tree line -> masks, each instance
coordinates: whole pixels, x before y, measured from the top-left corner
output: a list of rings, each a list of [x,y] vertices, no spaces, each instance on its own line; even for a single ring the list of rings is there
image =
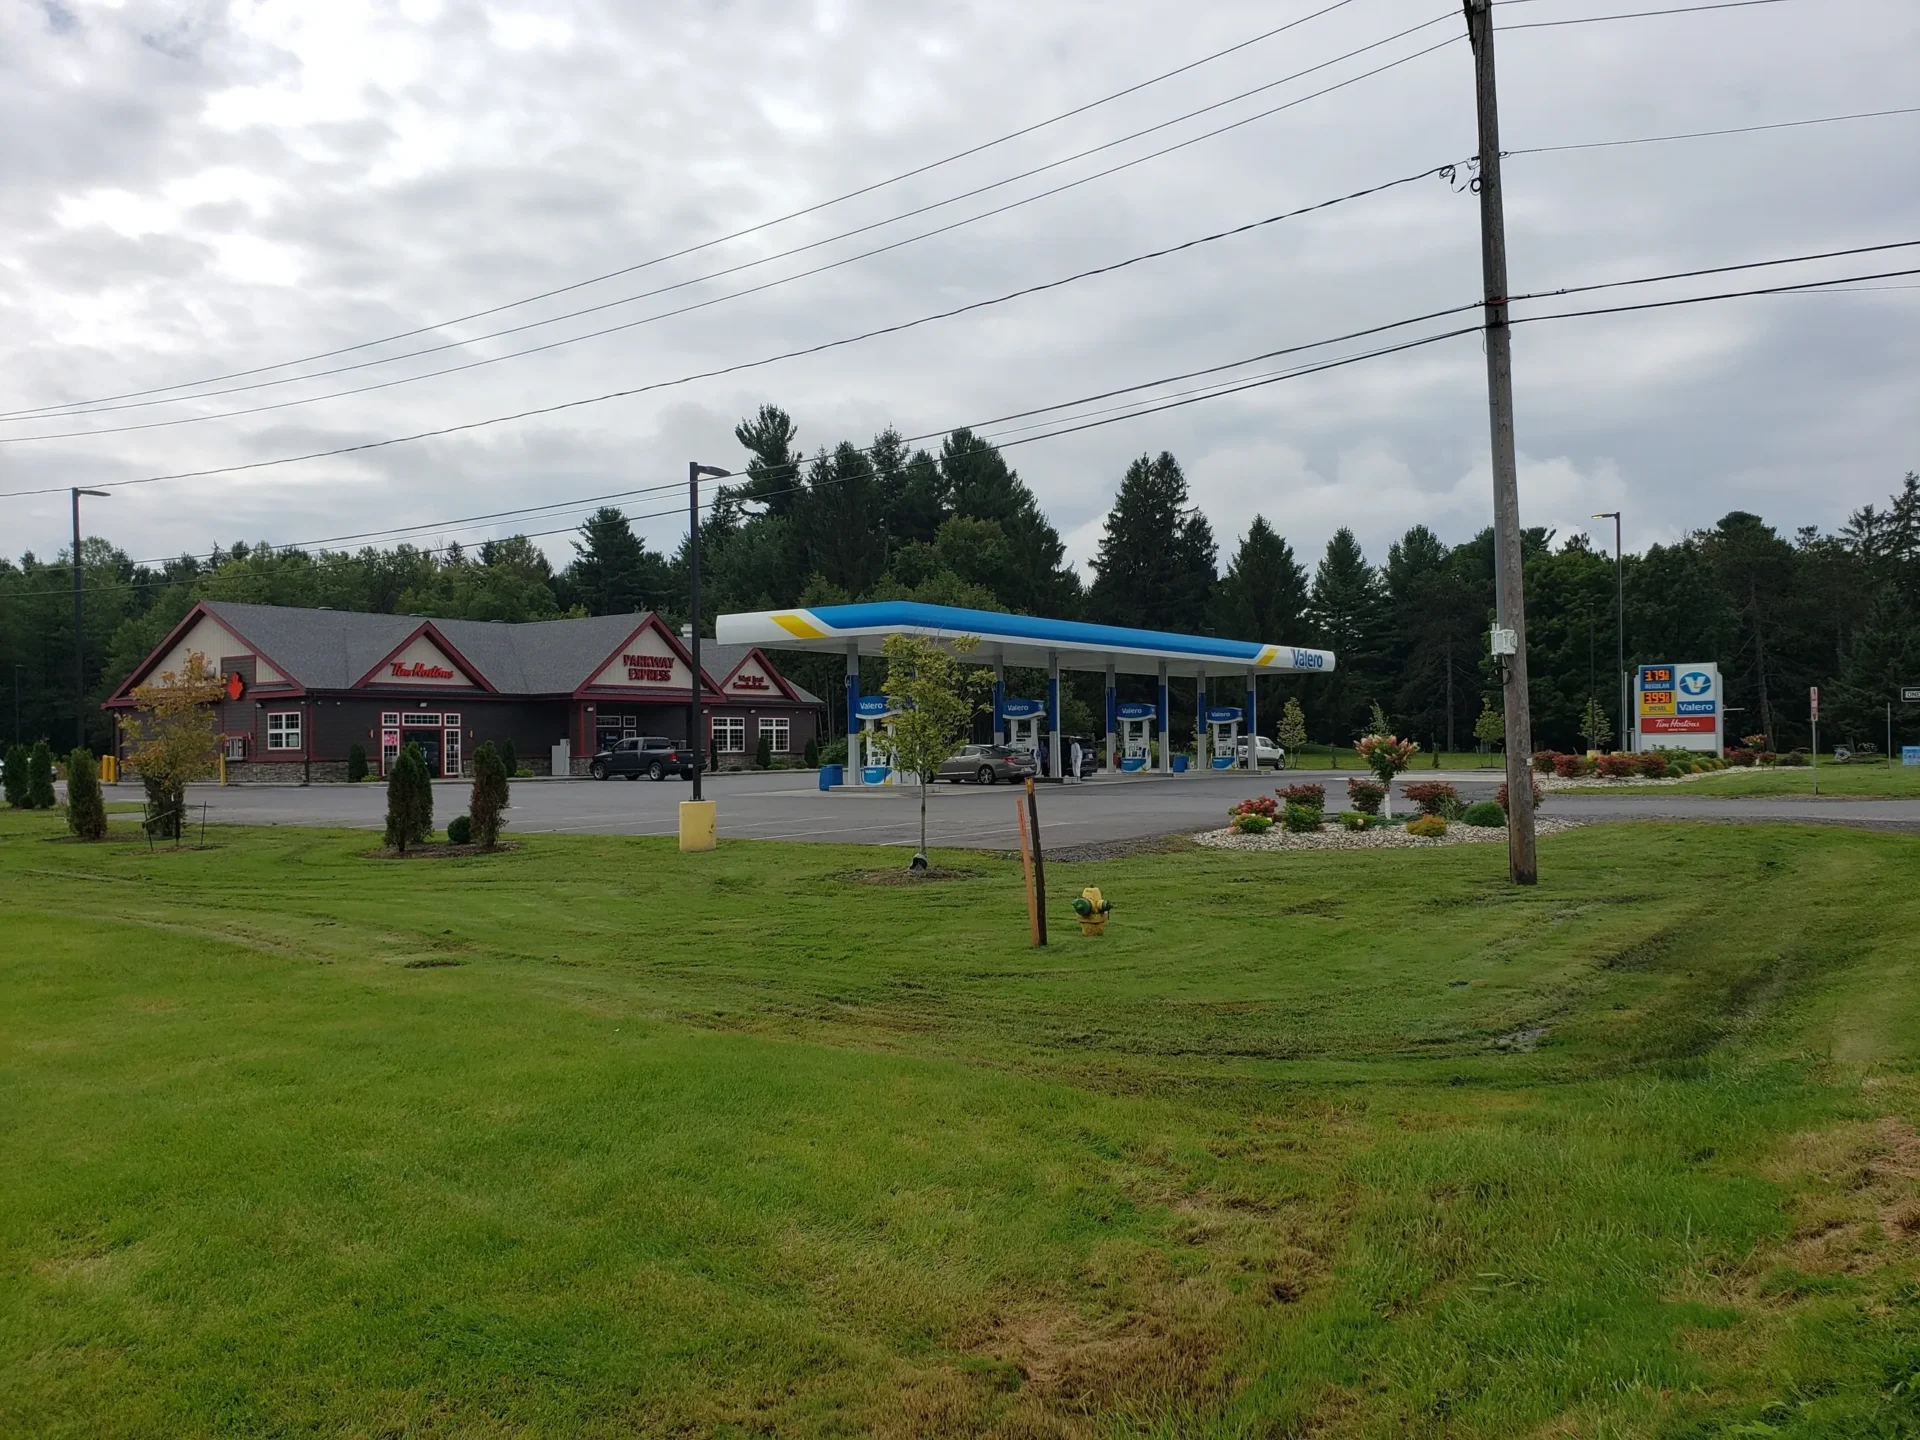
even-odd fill
[[[1308,566],[1268,516],[1256,516],[1226,558],[1174,455],[1141,455],[1123,473],[1087,579],[1066,563],[1063,539],[1000,449],[962,428],[931,449],[909,447],[894,430],[805,453],[792,417],[768,404],[735,428],[746,457],[740,476],[720,486],[702,520],[703,615],[783,607],[896,598],[1331,648],[1340,662],[1332,675],[1261,678],[1261,730],[1271,733],[1287,698],[1298,699],[1315,742],[1349,744],[1379,705],[1399,731],[1429,746],[1467,748],[1496,683],[1486,652],[1494,596],[1491,530],[1453,546],[1415,522],[1375,560],[1344,527]],[[1730,735],[1762,734],[1775,750],[1808,744],[1807,687],[1822,686],[1824,739],[1879,744],[1891,700],[1897,738],[1920,731],[1920,711],[1902,723],[1898,687],[1920,683],[1920,477],[1910,473],[1884,506],[1863,506],[1836,532],[1780,531],[1748,511],[1623,560],[1627,662],[1719,661],[1727,683]],[[677,627],[687,614],[687,540],[670,556],[647,545],[618,508],[602,507],[578,527],[570,562],[558,568],[524,535],[467,547],[370,546],[351,552],[237,544],[147,567],[97,536],[83,544],[88,703],[91,711],[200,599],[510,621],[657,610]],[[1595,711],[1615,721],[1615,560],[1585,537],[1531,529],[1523,537],[1535,746],[1572,749],[1592,742]],[[18,687],[16,739],[72,736],[71,554],[0,561],[0,679]],[[1101,679],[1076,675],[1066,687],[1064,729],[1097,734]],[[843,662],[833,656],[782,656],[787,673],[825,697],[837,696]],[[1196,699],[1191,681],[1175,687],[1175,736],[1189,731]],[[1237,703],[1241,680],[1223,675],[1214,702]],[[1013,693],[1039,694],[1042,676],[1014,673]],[[94,711],[88,738],[103,742],[107,723]]]

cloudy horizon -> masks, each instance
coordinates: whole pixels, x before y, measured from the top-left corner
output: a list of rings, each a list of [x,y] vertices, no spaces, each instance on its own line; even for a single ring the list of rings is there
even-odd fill
[[[0,104],[15,144],[4,175],[6,412],[180,385],[415,330],[709,241],[945,157],[1320,10],[1287,32],[1014,141],[730,242],[427,335],[305,366],[324,370],[602,305],[873,224],[869,233],[522,334],[322,378],[76,417],[0,421],[0,438],[210,415],[392,380],[722,297],[1008,204],[1411,56],[1388,70],[1113,175],[811,277],[521,359],[258,414],[81,438],[0,444],[0,491],[91,485],[348,446],[717,369],[966,305],[1458,160],[1474,151],[1471,55],[1451,18],[1263,93],[910,220],[891,218],[1199,109],[1433,19],[1446,8],[1397,0],[1161,7],[713,4],[657,14],[604,5],[89,5],[43,0],[0,11]],[[689,459],[739,465],[733,424],[765,402],[790,411],[806,449],[953,427],[1472,302],[1480,292],[1476,202],[1457,183],[1432,177],[1105,275],[838,349],[554,414],[331,459],[127,488],[88,504],[86,527],[141,559],[243,540],[281,544],[673,483]],[[1830,294],[1773,296],[1515,328],[1522,522],[1577,533],[1595,510],[1623,509],[1632,550],[1748,508],[1782,529],[1836,526],[1920,466],[1920,287],[1898,277]],[[1484,359],[1473,335],[1009,450],[1084,571],[1123,470],[1140,453],[1174,452],[1227,555],[1254,513],[1264,513],[1309,563],[1344,524],[1375,559],[1414,522],[1459,542],[1490,522]],[[1515,293],[1920,238],[1920,114],[1718,137],[1512,157],[1505,165],[1511,278]],[[1499,37],[1503,146],[1512,151],[1912,107],[1920,9],[1891,0],[1786,1],[1686,15],[1513,30]],[[1587,296],[1575,308],[1912,268],[1911,250]],[[70,525],[65,493],[0,500],[9,554],[58,552]],[[570,525],[585,507],[523,521],[427,529],[423,545]],[[1541,0],[1498,12],[1503,25],[1650,7]],[[665,514],[635,526],[670,551],[685,523]],[[540,541],[559,564],[571,553],[561,533]]]

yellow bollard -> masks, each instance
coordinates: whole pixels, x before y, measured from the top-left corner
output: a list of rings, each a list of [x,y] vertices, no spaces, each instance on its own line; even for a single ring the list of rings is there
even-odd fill
[[[714,801],[682,801],[679,806],[679,847],[682,852],[711,851],[717,847],[717,807]]]
[[[110,785],[118,783],[117,776],[117,758],[112,755],[105,755],[100,758],[100,778],[102,783]]]

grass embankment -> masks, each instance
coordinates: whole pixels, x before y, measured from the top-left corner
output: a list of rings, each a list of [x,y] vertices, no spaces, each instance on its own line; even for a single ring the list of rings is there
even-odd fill
[[[1542,886],[1508,889],[1498,848],[1261,856],[1201,851],[1053,868],[1055,946],[1029,950],[1016,865],[943,853],[980,878],[909,888],[866,883],[900,852],[744,843],[692,858],[652,840],[532,837],[519,852],[467,861],[370,861],[366,834],[224,828],[206,851],[62,843],[49,816],[0,819],[0,1429],[35,1435],[1523,1435],[1906,1434],[1920,1423],[1920,1138],[1914,1134],[1919,842],[1903,836],[1784,828],[1595,827],[1542,845]],[[1118,904],[1107,939],[1079,938],[1063,901],[1093,880]]]
[[[1657,793],[1663,796],[1763,797],[1813,794],[1814,775],[1812,767],[1739,767],[1692,777],[1677,785],[1637,785],[1630,781],[1569,786],[1561,793]],[[1852,763],[1844,765],[1820,765],[1818,773],[1819,794],[1823,797],[1907,799],[1920,798],[1920,768]]]

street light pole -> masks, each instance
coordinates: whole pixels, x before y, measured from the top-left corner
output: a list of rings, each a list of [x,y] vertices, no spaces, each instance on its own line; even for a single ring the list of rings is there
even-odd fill
[[[701,595],[699,505],[699,483],[702,477],[725,478],[731,473],[720,468],[689,461],[689,488],[690,638],[692,663],[690,716],[691,722],[690,742],[693,750],[694,766],[692,798],[697,802],[703,799],[702,780],[706,759],[702,736],[703,720],[701,696]]]
[[[1617,653],[1616,676],[1618,685],[1619,723],[1618,735],[1623,749],[1627,746],[1628,686],[1624,661],[1624,595],[1621,526],[1622,512],[1598,512],[1589,518],[1610,518],[1614,520],[1616,532],[1616,645]]]
[[[83,569],[81,552],[80,501],[82,496],[110,498],[110,493],[103,490],[73,487],[71,491],[72,509],[72,586],[74,626],[76,702],[75,725],[75,748],[84,748],[86,727],[83,616]]]

